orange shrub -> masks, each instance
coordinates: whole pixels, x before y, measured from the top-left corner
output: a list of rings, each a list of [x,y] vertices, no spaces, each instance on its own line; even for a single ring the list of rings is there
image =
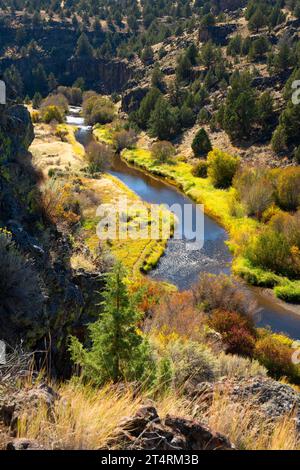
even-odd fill
[[[158,304],[154,310],[150,325],[151,328],[159,330],[163,329],[168,333],[176,333],[184,337],[194,339],[199,338],[199,334],[204,324],[204,317],[200,310],[195,306],[193,296],[191,292],[183,292],[181,293],[174,293],[167,296]]]
[[[293,352],[288,346],[279,341],[275,337],[267,336],[256,342],[255,355],[259,362],[265,366],[273,377],[277,379],[285,376],[293,380],[297,379],[297,370],[296,366],[292,362],[291,356]],[[300,378],[300,376],[298,376],[298,381]]]

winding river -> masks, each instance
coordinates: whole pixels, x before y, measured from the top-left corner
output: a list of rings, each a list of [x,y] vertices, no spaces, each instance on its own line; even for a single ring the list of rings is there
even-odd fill
[[[232,257],[225,243],[228,238],[226,231],[216,222],[205,215],[204,220],[204,246],[201,250],[186,251],[186,240],[170,240],[165,254],[154,271],[149,274],[154,279],[167,281],[172,283],[182,290],[187,289],[195,282],[202,271],[216,274],[223,273],[230,274]],[[190,199],[174,187],[159,179],[127,164],[116,156],[109,173],[120,179],[144,201],[154,204],[165,204],[169,205],[178,204],[182,207],[186,204],[192,204],[193,219],[199,209]],[[243,286],[249,295],[249,302],[254,300],[257,305],[256,322],[258,326],[270,326],[273,331],[286,333],[296,339],[300,338],[300,306],[293,306],[277,300],[268,290]],[[80,116],[80,108],[70,108],[70,114],[67,118],[67,123],[78,127],[77,140],[85,146],[92,138],[91,129],[84,125],[84,120]]]

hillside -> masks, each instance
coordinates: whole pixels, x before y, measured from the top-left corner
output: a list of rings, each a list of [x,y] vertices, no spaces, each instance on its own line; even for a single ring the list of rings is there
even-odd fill
[[[299,102],[300,56],[300,0],[68,0],[6,0],[0,2],[0,77],[6,84],[7,103],[0,108],[0,450],[119,451],[177,451],[191,453],[206,450],[300,450],[300,376],[299,353],[300,313],[300,106]],[[195,229],[193,218],[199,217],[205,226]]]

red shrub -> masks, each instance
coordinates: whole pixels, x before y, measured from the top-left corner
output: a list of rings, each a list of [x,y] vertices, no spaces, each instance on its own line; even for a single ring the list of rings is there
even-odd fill
[[[230,312],[222,310],[217,310],[212,313],[208,324],[215,330],[222,334],[224,341],[227,345],[227,353],[236,354],[243,356],[253,356],[255,345],[255,339],[256,333],[254,324],[251,318],[245,315],[242,315],[235,312]]]

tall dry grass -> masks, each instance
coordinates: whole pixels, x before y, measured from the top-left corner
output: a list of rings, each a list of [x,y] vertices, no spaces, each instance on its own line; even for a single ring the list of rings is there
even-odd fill
[[[295,417],[293,414],[284,416],[274,421],[265,417],[267,416],[260,412],[254,403],[254,399],[238,403],[234,401],[229,395],[222,395],[216,394],[212,404],[206,415],[208,425],[215,431],[219,432],[228,436],[235,445],[238,450],[300,450],[300,437],[297,433]]]
[[[134,415],[141,405],[146,403],[149,398],[141,393],[137,396],[129,389],[121,392],[109,386],[99,389],[70,383],[61,385],[57,391],[60,393],[61,399],[57,404],[53,413],[49,414],[46,408],[42,406],[34,417],[28,419],[24,415],[19,424],[19,437],[34,439],[47,448],[64,450],[71,449],[79,450],[84,449],[92,450],[105,448],[109,440],[114,437],[122,419]],[[168,414],[196,420],[209,425],[213,431],[219,432],[227,436],[236,447],[241,450],[300,450],[300,442],[296,432],[295,420],[293,415],[286,416],[274,423],[258,411],[253,402],[241,403],[235,402],[229,396],[216,394],[212,404],[209,408],[204,409],[201,403],[201,399],[191,402],[181,395],[172,392],[159,397],[155,405],[162,420]]]

